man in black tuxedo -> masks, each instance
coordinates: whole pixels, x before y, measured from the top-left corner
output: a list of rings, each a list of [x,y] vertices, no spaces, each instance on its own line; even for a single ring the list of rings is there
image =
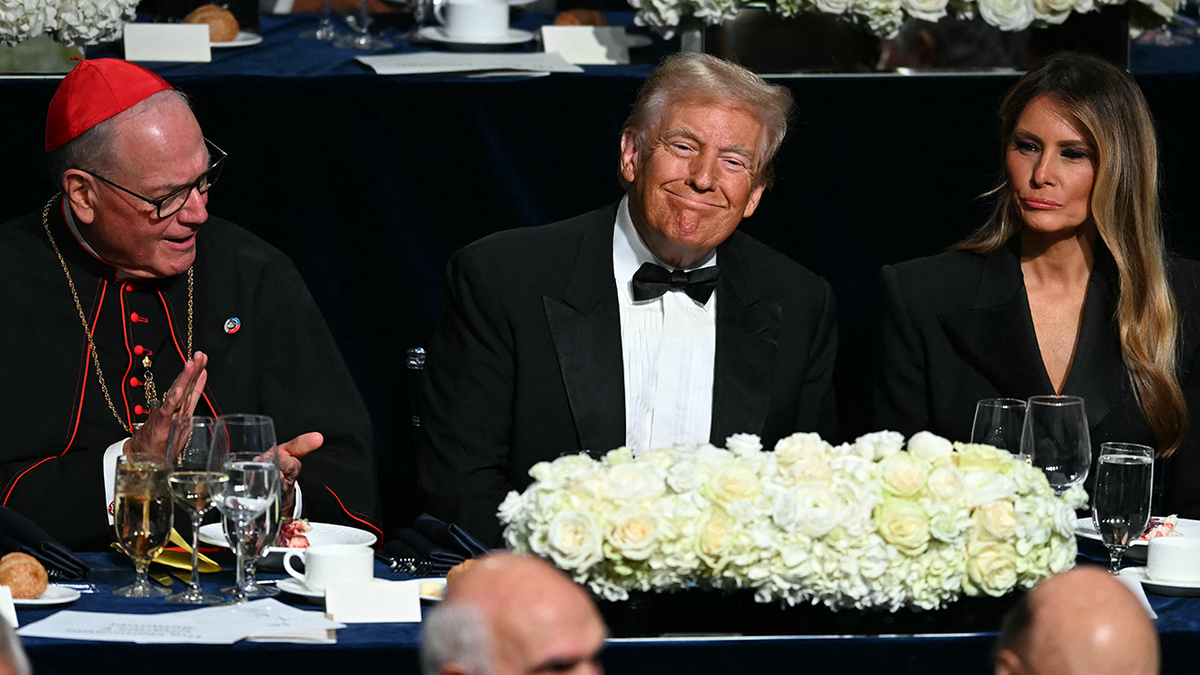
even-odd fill
[[[795,431],[835,432],[835,403],[831,380],[837,344],[834,302],[829,284],[790,259],[735,230],[755,209],[771,178],[770,164],[784,137],[793,99],[786,88],[770,85],[749,71],[704,54],[685,54],[666,61],[645,83],[621,139],[620,175],[628,193],[619,203],[554,225],[497,233],[456,252],[447,268],[444,313],[429,347],[422,417],[425,435],[418,449],[418,472],[426,510],[494,544],[501,538],[496,509],[508,491],[526,487],[533,464],[583,450],[598,454],[626,444],[636,453],[650,448],[710,442],[721,446],[732,433],[759,433],[766,448]]]

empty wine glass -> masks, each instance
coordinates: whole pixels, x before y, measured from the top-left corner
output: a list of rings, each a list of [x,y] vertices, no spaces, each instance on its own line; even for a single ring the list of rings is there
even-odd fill
[[[219,418],[214,431],[214,462],[229,479],[222,494],[212,496],[223,515],[232,519],[236,524],[236,535],[233,542],[237,555],[236,585],[233,589],[232,603],[244,603],[250,598],[246,592],[245,559],[254,537],[250,524],[277,501],[280,489],[280,470],[273,422],[270,417],[259,415],[227,415]]]
[[[1020,399],[1008,398],[991,398],[978,401],[971,434],[971,443],[984,444],[1015,453],[1020,452],[1020,444],[1026,409],[1026,402]]]
[[[167,464],[171,471],[168,482],[176,503],[190,514],[192,529],[192,562],[190,583],[186,590],[167,596],[168,601],[193,605],[206,605],[224,601],[221,596],[204,593],[199,584],[198,557],[198,533],[205,515],[214,506],[213,493],[221,494],[229,478],[227,474],[212,470],[213,434],[217,420],[209,417],[196,416],[173,418],[168,436],[167,453]]]
[[[1110,572],[1118,574],[1121,559],[1127,548],[1144,533],[1150,521],[1153,478],[1153,449],[1147,446],[1130,443],[1105,442],[1101,446],[1093,497],[1093,522],[1110,554]]]
[[[1032,397],[1028,400],[1020,447],[1022,456],[1030,458],[1033,465],[1043,470],[1051,487],[1060,495],[1068,489],[1085,481],[1089,471],[1092,457],[1088,425],[1083,399],[1075,396],[1050,395]]]
[[[392,47],[393,43],[373,37],[369,33],[369,25],[371,20],[369,14],[369,0],[362,0],[361,5],[360,15],[355,22],[356,33],[354,35],[338,37],[334,43],[336,47],[360,50],[378,50]]]
[[[168,479],[168,471],[162,459],[143,456],[118,456],[114,487],[115,500],[114,521],[113,525],[118,545],[131,559],[135,566],[137,577],[135,583],[113,590],[114,595],[139,598],[160,597],[168,594],[167,589],[149,584],[147,573],[150,563],[160,552],[169,539],[172,528],[173,509]]]
[[[331,0],[324,0],[323,13],[317,28],[315,30],[302,32],[300,38],[324,41],[332,41],[336,36],[336,31],[332,19],[331,4]]]

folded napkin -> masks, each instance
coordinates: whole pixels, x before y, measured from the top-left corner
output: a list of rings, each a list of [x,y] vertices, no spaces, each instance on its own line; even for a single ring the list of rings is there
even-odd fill
[[[88,567],[77,555],[48,535],[39,527],[22,515],[5,506],[0,506],[0,555],[15,552],[26,553],[38,559],[46,569],[50,579],[54,581],[81,581],[86,579],[90,571]]]
[[[428,514],[422,514],[416,518],[412,527],[399,529],[396,533],[397,539],[384,545],[383,550],[387,554],[397,558],[414,558],[432,563],[431,575],[444,576],[450,568],[468,559],[488,554],[489,549],[455,523],[448,524]]]
[[[191,571],[191,546],[176,529],[172,529],[169,543],[182,549],[182,550],[163,549],[153,562],[181,569]],[[203,573],[211,573],[221,571],[221,566],[202,553],[198,555],[198,572]]]

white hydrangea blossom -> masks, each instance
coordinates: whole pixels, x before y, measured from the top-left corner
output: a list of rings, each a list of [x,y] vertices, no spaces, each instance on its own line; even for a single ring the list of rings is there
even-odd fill
[[[0,43],[14,46],[23,41],[37,37],[55,28],[57,11],[55,3],[42,0],[0,0]]]
[[[609,601],[626,599],[631,591],[671,590],[693,585],[751,591],[758,602],[825,605],[831,608],[936,609],[965,594],[1000,596],[1070,567],[1075,560],[1074,508],[1087,500],[1081,488],[1057,498],[1041,472],[1007,453],[988,446],[956,444],[924,432],[905,442],[898,433],[880,432],[834,448],[814,434],[796,434],[780,441],[773,452],[764,451],[757,437],[739,434],[728,439],[729,451],[706,445],[650,450],[635,461],[626,447],[611,451],[599,462],[581,454],[535,465],[529,472],[535,480],[523,493],[511,492],[498,509],[509,548],[547,558]]]
[[[120,38],[123,34],[124,24],[135,19],[137,0],[59,0],[58,23],[55,39],[66,44],[95,44]]]

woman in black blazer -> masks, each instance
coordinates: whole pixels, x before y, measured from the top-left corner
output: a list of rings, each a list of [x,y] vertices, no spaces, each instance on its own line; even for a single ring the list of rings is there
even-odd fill
[[[1196,374],[1200,319],[1200,264],[1165,256],[1158,210],[1157,149],[1153,122],[1142,94],[1128,74],[1096,58],[1060,53],[1027,74],[1008,95],[1001,108],[1001,136],[1007,177],[993,192],[997,202],[989,222],[949,252],[882,268],[882,371],[875,392],[875,426],[909,434],[926,429],[954,440],[968,440],[978,399],[1060,393],[1084,397],[1093,448],[1106,441],[1134,442],[1154,446],[1166,469],[1165,510],[1200,518],[1200,442],[1188,431],[1200,407],[1200,374]]]

